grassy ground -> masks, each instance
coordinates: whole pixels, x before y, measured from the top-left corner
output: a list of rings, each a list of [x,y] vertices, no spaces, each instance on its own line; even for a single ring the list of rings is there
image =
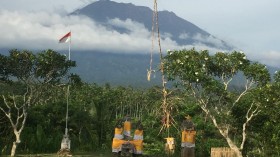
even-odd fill
[[[112,154],[73,154],[72,157],[112,157]],[[22,155],[18,154],[20,155],[16,155],[16,157],[53,157],[51,156],[55,157],[59,157],[58,156],[57,154],[26,154]],[[0,156],[3,157],[11,157],[9,156]]]

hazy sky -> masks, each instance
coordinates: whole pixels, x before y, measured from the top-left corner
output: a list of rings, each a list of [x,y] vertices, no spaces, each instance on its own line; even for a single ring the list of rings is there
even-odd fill
[[[129,20],[125,21],[121,21],[116,19],[109,22],[131,29],[131,34],[120,34],[117,32],[108,30],[85,17],[67,17],[64,15],[95,1],[93,0],[0,0],[0,48],[4,47],[34,49],[44,49],[49,48],[57,50],[64,49],[68,49],[67,45],[60,44],[56,43],[59,38],[71,30],[73,34],[72,43],[72,48],[77,50],[82,49],[97,49],[116,50],[122,52],[127,52],[135,50],[145,52],[150,51],[151,47],[151,33],[142,25]],[[249,59],[255,60],[268,65],[280,67],[280,4],[280,0],[158,0],[158,10],[166,10],[174,12],[177,16],[181,17],[189,21],[213,35],[237,47],[248,55]],[[132,3],[136,5],[145,6],[153,8],[153,0],[111,0],[117,2]],[[178,49],[180,48],[174,41],[166,40],[163,43],[163,49]],[[208,48],[198,45],[202,48]]]

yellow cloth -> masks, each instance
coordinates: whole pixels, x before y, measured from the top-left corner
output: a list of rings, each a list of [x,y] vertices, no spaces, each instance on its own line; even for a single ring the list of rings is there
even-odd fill
[[[139,129],[135,130],[134,134],[134,138],[132,139],[137,140],[143,140],[143,130],[137,130]]]
[[[115,149],[120,149],[121,147],[121,146],[125,141],[120,139],[114,138],[113,137],[112,148]]]
[[[139,129],[135,130],[134,135],[143,136],[143,130],[137,130]]]
[[[192,130],[190,131],[182,131],[182,143],[186,142],[191,143],[195,143],[195,139],[196,131]]]
[[[130,142],[135,146],[136,151],[143,151],[143,140],[134,140]]]
[[[137,128],[134,132],[134,140],[132,141],[132,145],[133,144],[135,148],[135,152],[133,153],[138,154],[142,154],[143,152],[143,130],[138,130]]]
[[[121,151],[121,146],[125,141],[123,139],[123,134],[122,136],[123,128],[117,128],[116,126],[115,130],[115,134],[112,142],[112,152],[116,152],[116,153],[120,151]]]
[[[175,148],[174,139],[173,137],[164,138],[166,139],[166,145],[167,145],[169,150],[173,150]]]
[[[124,130],[127,131],[131,131],[131,122],[129,121],[125,121],[124,124]]]
[[[116,126],[115,130],[115,134],[121,135],[123,131],[123,128],[117,128]]]

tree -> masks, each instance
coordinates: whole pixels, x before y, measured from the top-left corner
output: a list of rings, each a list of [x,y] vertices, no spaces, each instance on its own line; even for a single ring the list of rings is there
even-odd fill
[[[261,115],[252,123],[256,124],[254,128],[253,129],[257,132],[253,135],[255,140],[256,140],[257,146],[254,150],[253,148],[251,152],[254,156],[260,155],[261,156],[279,156],[280,154],[280,135],[280,130],[279,132],[280,126],[279,122],[280,116],[279,112],[280,108],[280,92],[279,94],[280,86],[280,72],[275,71],[274,77],[273,81],[260,89],[256,91],[256,92],[252,97],[258,102],[262,104],[261,111],[262,109]],[[253,140],[250,144],[254,142]]]
[[[11,151],[11,156],[15,156],[17,145],[21,142],[20,137],[25,125],[28,114],[28,109],[42,100],[48,94],[48,88],[51,88],[52,86],[59,85],[67,75],[70,68],[75,66],[75,62],[67,60],[65,56],[58,53],[52,50],[46,50],[39,53],[35,55],[30,51],[25,50],[21,51],[15,49],[10,51],[10,55],[8,56],[0,55],[0,80],[6,85],[8,90],[5,92],[1,93],[0,110],[4,113],[6,117],[9,121],[14,133],[15,137]]]
[[[244,146],[247,136],[247,129],[249,124],[255,116],[256,117],[261,111],[260,108],[262,104],[252,99],[248,100],[244,99],[246,95],[251,94],[256,90],[267,84],[270,80],[270,76],[268,71],[265,66],[259,63],[248,60],[243,52],[239,52],[235,51],[231,53],[218,52],[210,57],[208,50],[201,51],[199,52],[194,49],[189,50],[171,51],[164,57],[164,66],[168,79],[175,82],[176,86],[183,87],[187,92],[193,96],[204,113],[210,118],[214,125],[227,142],[230,148],[236,152],[237,156],[241,157]],[[235,108],[243,105],[244,113],[240,118],[243,124],[239,126],[235,125],[234,112],[233,112]],[[233,135],[232,133],[236,126],[239,131],[240,135]],[[237,88],[232,88],[233,81],[239,81]],[[238,80],[235,78],[239,76]]]

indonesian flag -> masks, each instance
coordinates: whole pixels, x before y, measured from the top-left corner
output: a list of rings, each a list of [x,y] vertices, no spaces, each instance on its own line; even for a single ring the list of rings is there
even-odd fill
[[[69,41],[70,41],[71,37],[71,31],[69,32],[61,38],[59,39],[59,43],[65,43]]]

